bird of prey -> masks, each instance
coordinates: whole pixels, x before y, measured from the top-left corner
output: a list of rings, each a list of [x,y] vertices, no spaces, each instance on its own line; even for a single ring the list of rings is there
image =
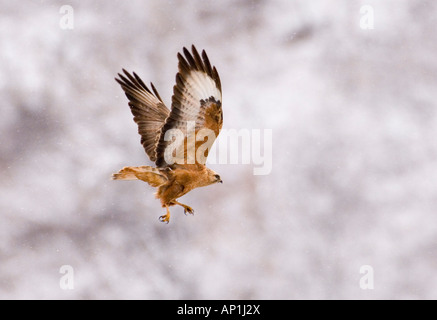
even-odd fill
[[[170,206],[179,205],[184,208],[184,213],[194,214],[194,210],[187,205],[180,203],[177,199],[196,188],[210,185],[222,181],[218,174],[205,166],[207,155],[222,127],[223,121],[221,87],[220,79],[216,67],[212,66],[205,51],[200,55],[193,44],[191,52],[184,47],[183,54],[178,53],[178,70],[172,96],[171,111],[165,106],[154,85],[150,83],[151,91],[134,71],[132,74],[123,69],[124,75],[119,73],[115,79],[121,86],[129,101],[130,109],[138,126],[138,132],[141,137],[141,143],[151,161],[155,162],[156,167],[147,166],[131,167],[125,167],[111,176],[113,180],[142,180],[157,188],[156,198],[160,199],[163,208],[166,208],[166,214],[159,217],[160,221],[169,223],[170,219]]]

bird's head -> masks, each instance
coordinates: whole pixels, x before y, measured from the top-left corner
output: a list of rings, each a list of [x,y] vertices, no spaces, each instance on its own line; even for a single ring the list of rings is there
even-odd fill
[[[219,183],[223,183],[223,182],[220,177],[221,176],[214,171],[209,169],[208,170],[208,179],[210,183],[210,184]]]

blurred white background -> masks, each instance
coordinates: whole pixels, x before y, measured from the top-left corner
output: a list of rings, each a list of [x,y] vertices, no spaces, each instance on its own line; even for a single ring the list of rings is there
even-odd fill
[[[237,0],[213,1],[16,1],[0,0],[0,130],[0,299],[75,299],[378,299],[437,298],[437,112],[436,108],[437,90],[437,3],[433,1],[384,0],[293,1]],[[124,94],[114,78],[121,68],[137,72],[147,84],[151,80],[169,106],[177,67],[176,52],[193,44],[206,51],[221,75],[223,91],[224,128],[273,129],[273,171],[267,176],[253,176],[251,165],[211,165],[225,183],[195,190],[181,199],[196,210],[195,216],[184,216],[182,208],[174,208],[169,226],[157,221],[164,212],[151,187],[141,182],[109,181],[112,173],[127,165],[151,165],[144,152]],[[62,290],[59,286],[61,265],[74,267],[74,290]],[[74,8],[74,29],[60,29],[60,7],[66,3]],[[360,266],[371,265],[374,271],[374,290],[360,289]],[[360,29],[361,5],[370,5],[374,10],[374,29]]]

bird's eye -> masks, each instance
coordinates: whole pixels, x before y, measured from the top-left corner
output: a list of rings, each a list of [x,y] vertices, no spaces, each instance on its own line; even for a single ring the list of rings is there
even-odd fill
[[[218,180],[220,180],[220,176],[219,175],[215,175],[215,178]]]

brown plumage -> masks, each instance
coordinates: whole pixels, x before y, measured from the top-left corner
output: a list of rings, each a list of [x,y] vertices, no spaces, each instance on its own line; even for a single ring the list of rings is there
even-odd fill
[[[166,214],[161,216],[160,220],[168,223],[170,218],[169,206],[178,205],[184,207],[184,212],[194,214],[194,209],[176,200],[195,188],[206,186],[218,182],[222,182],[218,174],[205,166],[209,150],[221,130],[223,121],[221,90],[220,78],[215,67],[211,65],[204,50],[200,56],[194,45],[191,52],[183,47],[183,55],[178,52],[179,70],[176,76],[176,83],[173,89],[172,106],[171,111],[165,106],[155,87],[151,84],[151,91],[144,83],[136,73],[131,74],[123,69],[124,75],[118,74],[120,79],[115,79],[121,86],[129,100],[129,105],[141,137],[141,142],[150,160],[156,163],[156,169],[150,166],[130,167],[125,167],[111,176],[115,180],[142,180],[157,188],[156,197],[161,200],[162,207],[166,208]]]

